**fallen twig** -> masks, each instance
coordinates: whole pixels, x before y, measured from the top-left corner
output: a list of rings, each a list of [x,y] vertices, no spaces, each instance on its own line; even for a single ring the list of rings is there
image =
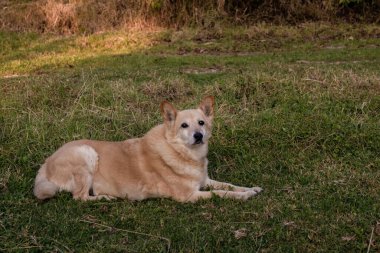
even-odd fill
[[[372,230],[369,242],[367,252],[368,253],[370,252],[370,250],[372,242],[374,232],[375,228],[374,226],[372,229]]]
[[[314,79],[304,78],[301,80],[308,81],[317,82],[323,84],[326,82]]]
[[[26,250],[36,248],[42,248],[42,246],[20,246],[22,247],[6,248],[0,248],[0,251],[3,252],[15,251],[15,250],[19,251],[20,250]]]

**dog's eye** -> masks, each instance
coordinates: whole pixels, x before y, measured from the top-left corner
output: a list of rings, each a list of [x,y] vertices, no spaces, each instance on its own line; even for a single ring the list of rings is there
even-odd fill
[[[204,121],[201,120],[197,123],[199,123],[199,125],[203,126],[204,125]]]
[[[182,123],[181,126],[183,128],[187,128],[189,125],[186,123]]]

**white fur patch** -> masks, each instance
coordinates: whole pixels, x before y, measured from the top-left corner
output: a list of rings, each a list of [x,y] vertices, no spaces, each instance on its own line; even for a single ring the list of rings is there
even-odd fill
[[[77,154],[81,155],[85,161],[87,165],[90,172],[91,173],[93,173],[95,171],[98,161],[99,157],[97,153],[92,147],[87,145],[83,145],[76,148],[76,150]]]

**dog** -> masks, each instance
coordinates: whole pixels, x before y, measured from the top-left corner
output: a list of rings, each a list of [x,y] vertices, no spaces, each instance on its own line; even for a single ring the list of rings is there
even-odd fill
[[[195,202],[199,200],[211,198],[214,194],[220,197],[246,200],[263,190],[259,187],[240,187],[231,184],[210,179],[207,172],[208,160],[207,161],[208,146],[214,114],[214,99],[211,95],[203,99],[197,109],[177,111],[172,104],[166,101],[162,102],[160,108],[164,122],[148,131],[143,137],[117,142],[86,140],[73,141],[65,144],[49,157],[40,168],[35,179],[34,194],[40,200],[51,198],[59,191],[66,191],[71,192],[74,199],[86,201],[90,200],[124,198],[131,200],[141,200],[149,198],[170,198],[179,202]],[[210,190],[201,190],[209,187]]]

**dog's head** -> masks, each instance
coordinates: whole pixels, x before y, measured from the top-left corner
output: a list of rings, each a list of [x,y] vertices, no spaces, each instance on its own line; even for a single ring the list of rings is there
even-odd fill
[[[204,98],[197,109],[178,111],[169,102],[165,101],[161,103],[161,112],[163,116],[166,130],[166,137],[170,143],[171,142],[184,145],[190,148],[198,148],[208,143],[208,140],[211,136],[211,129],[214,112],[214,97],[210,96]]]

